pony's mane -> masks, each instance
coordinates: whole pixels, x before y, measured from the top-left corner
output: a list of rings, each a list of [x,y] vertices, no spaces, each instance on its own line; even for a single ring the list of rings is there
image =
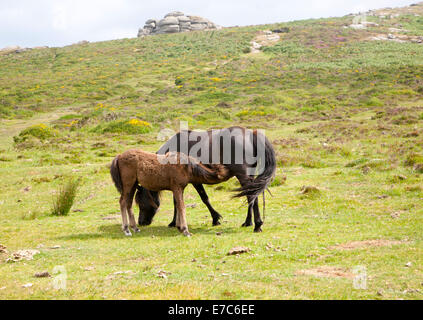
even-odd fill
[[[144,188],[137,184],[136,189],[137,187],[137,192],[135,197],[135,201],[138,206],[141,205],[142,201],[142,194],[144,191],[147,196],[150,204],[156,209],[160,208],[159,207],[159,206],[155,201],[151,193],[151,191]],[[162,192],[161,191],[157,191],[156,193],[160,204],[161,196]]]

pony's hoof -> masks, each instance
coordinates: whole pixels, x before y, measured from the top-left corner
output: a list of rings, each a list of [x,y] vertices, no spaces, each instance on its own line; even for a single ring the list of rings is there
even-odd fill
[[[213,221],[212,225],[215,226],[221,225],[221,222],[219,221]]]
[[[259,233],[263,232],[261,228],[262,227],[257,227],[259,228],[255,228],[254,231],[255,233]]]
[[[125,236],[129,237],[133,235],[132,234],[130,231],[124,231]]]
[[[168,226],[169,228],[176,227],[176,223],[175,222],[171,222]]]
[[[252,223],[250,222],[244,222],[242,225],[242,227],[248,227],[252,226]]]
[[[133,230],[135,233],[139,233],[140,231],[140,229],[138,228],[133,228]]]

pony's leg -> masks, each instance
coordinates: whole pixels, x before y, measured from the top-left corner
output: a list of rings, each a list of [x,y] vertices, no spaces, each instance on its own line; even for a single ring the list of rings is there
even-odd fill
[[[194,187],[200,196],[202,201],[207,207],[212,217],[213,221],[213,226],[216,226],[221,224],[219,221],[222,217],[211,205],[207,194],[202,184],[193,184]]]
[[[248,203],[249,201],[248,209],[248,213],[246,221],[242,226],[251,226],[252,224],[251,220],[252,216],[252,212],[254,212],[254,222],[255,226],[254,228],[254,232],[262,232],[261,226],[263,225],[263,222],[261,218],[258,203],[258,198],[256,198],[253,203],[251,197],[247,197]]]
[[[263,225],[263,222],[260,215],[259,207],[258,202],[258,198],[256,198],[254,202],[253,208],[254,210],[254,223],[255,225],[254,232],[262,232],[261,226]]]
[[[129,220],[130,225],[134,232],[140,232],[139,228],[137,226],[134,215],[132,207],[133,205],[133,199],[136,189],[136,185],[134,185],[129,195],[128,194],[127,209]]]
[[[252,222],[253,207],[253,203],[251,203],[251,198],[247,197],[248,205],[247,214],[245,222],[242,225],[242,227],[248,227],[253,225]],[[250,181],[250,177],[248,175],[244,174],[240,174],[235,176],[237,177],[242,187],[243,186],[248,182]]]
[[[178,227],[179,231],[183,233],[183,235],[188,237],[191,236],[190,232],[189,232],[187,223],[186,218],[186,213],[185,206],[183,198],[183,189],[176,189],[173,193],[176,203],[177,211],[176,226]]]
[[[122,193],[120,200],[120,205],[122,220],[122,229],[125,235],[128,236],[132,236],[131,232],[129,230],[127,214],[127,195],[126,193]]]
[[[252,205],[248,205],[248,207],[247,216],[245,221],[242,225],[242,227],[248,227],[253,225],[252,222],[252,217],[253,207]]]
[[[176,227],[177,213],[177,207],[175,197],[173,197],[174,209],[174,214],[172,222],[167,226],[169,227]]]

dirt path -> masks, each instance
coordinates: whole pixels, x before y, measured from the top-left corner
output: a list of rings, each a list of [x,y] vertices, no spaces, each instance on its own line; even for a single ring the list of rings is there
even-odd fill
[[[65,115],[73,112],[74,105],[73,107],[69,107],[55,110],[51,112],[45,113],[41,113],[36,115],[31,118],[25,119],[12,119],[14,120],[4,119],[0,120],[0,147],[7,147],[12,142],[13,136],[17,135],[21,131],[26,128],[36,124],[43,123],[50,123],[56,120]]]

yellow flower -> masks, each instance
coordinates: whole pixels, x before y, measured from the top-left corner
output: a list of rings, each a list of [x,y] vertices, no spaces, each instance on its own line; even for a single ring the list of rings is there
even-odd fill
[[[137,119],[132,119],[129,121],[129,125],[130,124],[134,126],[146,127],[150,127],[151,125],[151,124],[145,121]]]

